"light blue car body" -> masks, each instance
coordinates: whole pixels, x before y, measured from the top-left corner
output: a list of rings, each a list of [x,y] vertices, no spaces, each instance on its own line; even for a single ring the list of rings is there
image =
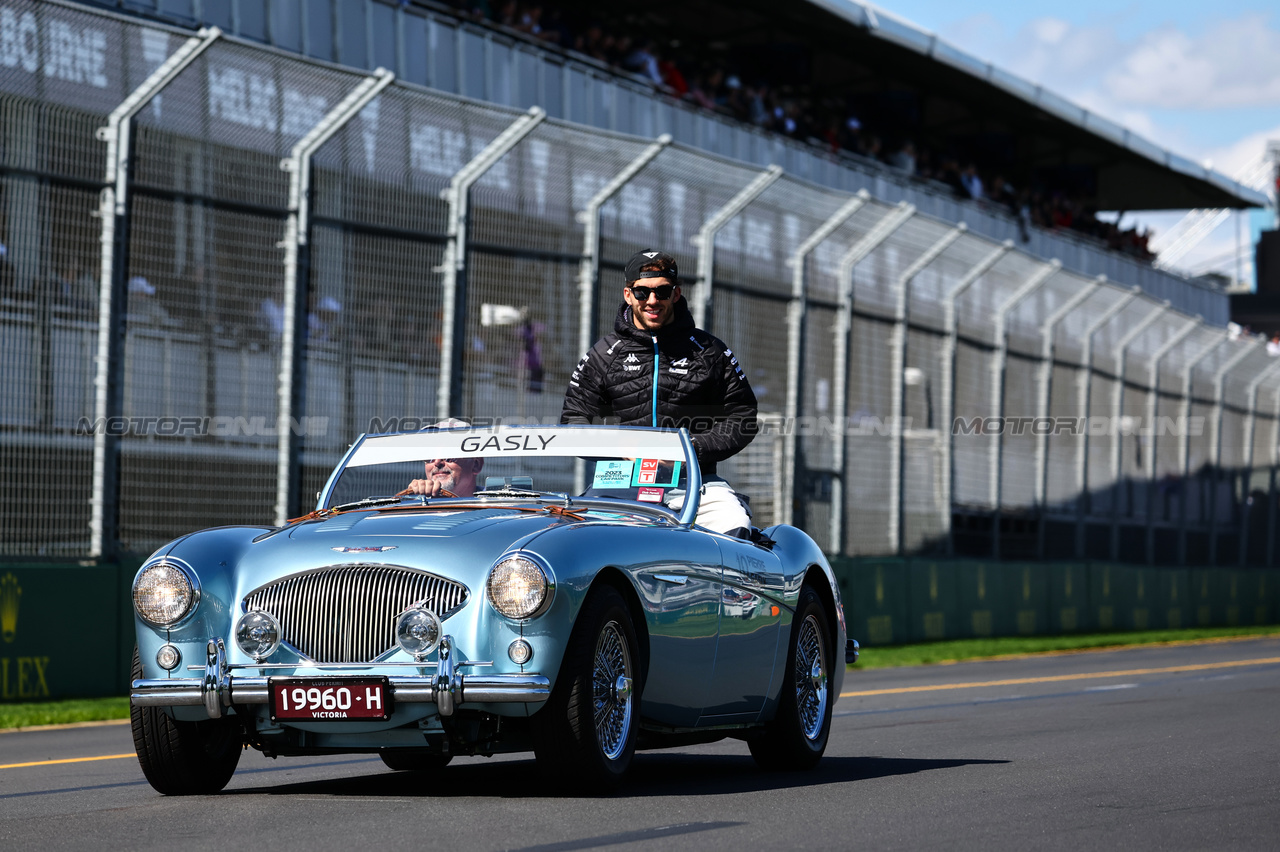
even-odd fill
[[[421,664],[399,647],[372,663],[320,668],[285,643],[260,668],[233,640],[249,592],[284,578],[345,564],[400,566],[455,581],[467,589],[466,603],[442,620],[462,679],[540,676],[552,690],[581,606],[593,584],[610,583],[622,592],[632,613],[642,661],[641,727],[657,733],[758,725],[771,721],[777,709],[796,604],[803,583],[813,586],[823,601],[831,631],[830,695],[840,695],[846,631],[839,590],[824,554],[802,530],[781,524],[758,532],[754,541],[677,523],[647,505],[623,502],[602,510],[579,498],[482,498],[431,501],[423,506],[318,514],[280,527],[222,527],[189,534],[158,549],[143,567],[162,560],[177,563],[197,579],[199,601],[184,621],[165,629],[135,617],[142,678],[134,682],[133,701],[163,707],[165,713],[185,722],[211,718],[208,683],[198,703],[187,686],[205,676],[230,679],[218,713],[241,715],[267,747],[278,738],[282,754],[301,741],[309,748],[340,751],[418,746],[440,712],[435,702],[396,701],[386,721],[271,721],[266,704],[236,701],[238,677],[342,676],[432,677],[438,652]],[[506,555],[524,554],[550,569],[554,585],[549,605],[535,617],[517,621],[500,615],[487,599],[486,581],[492,567]],[[520,718],[539,711],[541,701],[470,701],[464,685],[458,709]],[[178,648],[183,663],[168,673],[156,663],[156,654],[165,643]],[[510,643],[521,637],[531,645],[532,657],[522,666],[509,658]],[[226,647],[223,673],[211,672],[212,642]],[[501,743],[488,743],[485,752],[507,750]],[[168,705],[163,695],[187,697]]]

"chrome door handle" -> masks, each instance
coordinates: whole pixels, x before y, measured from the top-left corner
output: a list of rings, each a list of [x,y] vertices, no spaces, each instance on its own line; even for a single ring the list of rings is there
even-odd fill
[[[654,574],[655,578],[658,580],[676,585],[685,585],[688,579],[685,575],[665,574]]]

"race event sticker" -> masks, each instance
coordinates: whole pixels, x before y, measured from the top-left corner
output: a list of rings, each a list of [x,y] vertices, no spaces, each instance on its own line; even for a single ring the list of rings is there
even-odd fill
[[[592,488],[600,489],[619,489],[631,487],[634,461],[629,459],[621,460],[600,460],[596,462]]]
[[[641,487],[638,492],[637,501],[661,503],[663,500],[663,489],[659,487]]]
[[[675,486],[679,478],[681,463],[677,461],[667,463],[663,463],[656,459],[640,459],[639,463],[635,465],[630,485],[635,486],[650,486],[671,487]]]

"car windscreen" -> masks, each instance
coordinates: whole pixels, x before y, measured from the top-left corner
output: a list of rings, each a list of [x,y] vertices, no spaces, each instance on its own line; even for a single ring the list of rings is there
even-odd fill
[[[685,488],[687,465],[678,436],[656,432],[641,436],[594,433],[550,430],[524,431],[507,429],[370,437],[357,447],[339,472],[321,509],[365,501],[477,495],[513,496],[576,495],[654,503],[666,503],[672,490]]]

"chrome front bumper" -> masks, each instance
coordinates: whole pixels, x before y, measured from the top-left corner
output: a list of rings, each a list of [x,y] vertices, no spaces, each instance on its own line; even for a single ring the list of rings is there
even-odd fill
[[[438,668],[434,675],[390,675],[388,680],[393,701],[407,703],[436,703],[442,716],[452,715],[457,706],[464,703],[542,703],[550,696],[550,683],[547,677],[533,674],[469,675],[456,671],[456,667],[469,662],[454,663],[451,636],[441,640],[439,663],[424,664]],[[204,675],[200,678],[143,679],[132,680],[130,702],[136,706],[158,706],[203,705],[211,718],[221,718],[225,708],[235,705],[266,705],[270,700],[268,678],[235,676],[227,663],[223,639],[215,638],[208,642]]]

